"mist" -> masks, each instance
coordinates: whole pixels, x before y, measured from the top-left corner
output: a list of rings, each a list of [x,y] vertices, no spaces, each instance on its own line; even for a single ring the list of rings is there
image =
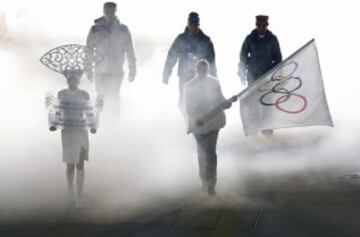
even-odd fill
[[[162,85],[161,79],[167,51],[175,37],[184,30],[188,13],[194,10],[200,14],[202,30],[211,37],[215,47],[219,79],[225,96],[229,97],[245,89],[236,75],[239,51],[245,37],[254,28],[255,14],[270,14],[269,29],[278,36],[284,59],[313,37],[317,44],[328,103],[336,128],[320,127],[294,128],[277,130],[271,141],[261,136],[244,137],[237,102],[227,112],[227,126],[221,130],[218,142],[218,195],[220,199],[235,202],[240,200],[251,201],[247,194],[252,188],[252,178],[260,178],[266,183],[277,177],[308,175],[338,176],[360,170],[360,117],[358,91],[360,83],[356,75],[360,37],[357,32],[352,32],[349,24],[357,23],[355,1],[334,1],[325,5],[321,2],[305,1],[286,3],[282,1],[255,1],[244,3],[237,1],[167,1],[163,0],[145,1],[122,1],[118,2],[118,18],[131,29],[138,60],[138,72],[135,82],[124,81],[121,91],[121,110],[119,118],[113,121],[105,116],[100,117],[100,126],[97,134],[90,135],[90,159],[85,165],[84,212],[78,220],[102,222],[131,218],[148,210],[164,211],[176,204],[198,200],[200,186],[195,142],[192,135],[186,135],[186,124],[177,106],[178,94],[176,69],[174,69],[169,85]],[[39,61],[40,57],[49,50],[63,44],[73,43],[84,44],[93,20],[101,16],[103,1],[20,1],[0,0],[0,9],[6,22],[6,33],[0,41],[0,211],[0,222],[43,220],[54,221],[67,215],[65,165],[62,161],[60,132],[49,132],[44,102],[45,94],[50,91],[56,92],[66,87],[66,78],[45,68]],[[95,95],[94,85],[83,76],[80,87]]]

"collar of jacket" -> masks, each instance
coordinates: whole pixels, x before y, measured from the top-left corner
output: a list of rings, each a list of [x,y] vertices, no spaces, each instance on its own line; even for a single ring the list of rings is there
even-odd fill
[[[94,23],[97,25],[110,25],[114,23],[120,25],[120,22],[118,18],[117,17],[115,21],[111,23],[107,22],[104,16],[101,17],[96,19],[95,18]]]
[[[197,35],[195,36],[200,37],[204,37],[205,35],[201,29],[199,29],[199,31]],[[189,31],[188,27],[185,27],[184,33],[189,33]]]
[[[251,33],[252,37],[255,37],[256,39],[259,38],[258,35],[257,31],[255,28]],[[263,38],[267,38],[271,36],[272,34],[273,33],[269,30],[267,30],[265,34],[265,37]]]

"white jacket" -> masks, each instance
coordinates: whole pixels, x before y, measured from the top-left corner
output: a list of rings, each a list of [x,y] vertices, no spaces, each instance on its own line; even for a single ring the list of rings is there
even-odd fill
[[[213,77],[209,76],[203,79],[195,78],[187,82],[184,87],[183,94],[183,102],[185,114],[186,119],[188,124],[188,128],[190,128],[194,134],[204,134],[209,132],[213,130],[217,130],[224,127],[226,123],[226,119],[224,111],[219,112],[217,115],[203,125],[199,127],[195,126],[196,121],[200,119],[205,115],[221,104],[225,102],[226,100],[222,93],[220,85],[217,79]]]

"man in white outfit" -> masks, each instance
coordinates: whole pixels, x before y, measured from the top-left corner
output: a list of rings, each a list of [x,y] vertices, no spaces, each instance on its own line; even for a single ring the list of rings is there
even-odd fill
[[[216,195],[215,188],[217,176],[217,160],[216,147],[219,130],[224,127],[226,123],[226,119],[224,111],[222,110],[214,117],[201,126],[197,126],[197,121],[218,106],[227,102],[222,93],[220,85],[217,79],[209,75],[209,63],[205,60],[200,60],[196,67],[196,76],[185,84],[183,93],[184,97],[185,116],[189,127],[194,135],[196,141],[199,165],[199,172],[202,183],[202,190],[206,192],[210,195]],[[226,109],[231,107],[231,102],[225,105]]]

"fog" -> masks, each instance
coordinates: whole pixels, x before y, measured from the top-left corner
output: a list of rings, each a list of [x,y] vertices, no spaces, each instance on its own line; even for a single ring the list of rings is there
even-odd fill
[[[312,38],[316,39],[327,97],[335,128],[313,127],[277,130],[272,140],[259,136],[245,137],[241,125],[238,102],[227,112],[227,126],[221,130],[218,142],[218,198],[234,201],[248,200],[246,193],[252,188],[251,177],[265,178],[271,182],[272,178],[296,175],[341,175],[359,170],[360,117],[358,92],[360,85],[357,74],[360,36],[353,28],[356,20],[355,1],[334,1],[325,3],[309,1],[288,2],[278,1],[253,1],[245,3],[238,1],[175,1],[157,0],[149,1],[118,1],[118,15],[121,22],[130,27],[135,44],[138,61],[138,73],[134,83],[124,82],[121,92],[121,110],[119,118],[114,123],[103,115],[98,133],[90,136],[90,159],[85,166],[85,214],[80,219],[103,222],[136,216],[148,210],[165,210],[173,205],[201,198],[199,194],[200,181],[198,174],[195,141],[191,135],[186,135],[185,123],[177,106],[178,92],[175,68],[168,86],[161,84],[161,76],[168,48],[176,36],[184,30],[188,13],[194,10],[199,12],[203,31],[212,38],[215,48],[219,79],[225,96],[229,97],[245,88],[236,75],[239,51],[243,40],[254,27],[255,14],[269,14],[270,30],[277,34],[284,58]],[[7,32],[5,38],[0,40],[0,218],[0,222],[40,219],[44,221],[52,221],[67,215],[65,165],[62,161],[60,132],[49,132],[47,124],[47,111],[44,105],[45,94],[50,91],[56,92],[66,87],[64,77],[45,68],[39,61],[40,57],[50,49],[68,43],[84,44],[89,29],[95,19],[101,16],[103,1],[20,1],[0,0],[0,10],[5,16]],[[94,95],[94,86],[83,76],[81,86]]]

